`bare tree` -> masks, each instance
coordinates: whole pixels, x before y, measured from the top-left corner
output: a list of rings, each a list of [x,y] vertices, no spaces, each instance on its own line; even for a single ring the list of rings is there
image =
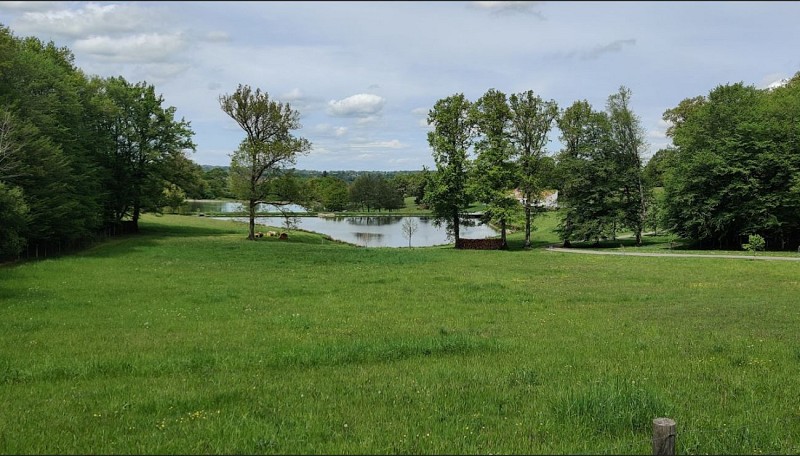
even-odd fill
[[[405,236],[408,240],[409,247],[411,247],[411,239],[413,235],[417,232],[418,228],[418,224],[415,219],[410,217],[406,217],[402,224],[402,230]]]

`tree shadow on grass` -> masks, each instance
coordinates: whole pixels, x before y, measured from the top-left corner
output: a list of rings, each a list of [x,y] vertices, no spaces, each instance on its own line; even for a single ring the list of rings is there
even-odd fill
[[[590,241],[586,242],[571,242],[571,248],[582,249],[596,249],[600,250],[607,249],[632,248],[634,249],[641,248],[664,250],[674,250],[678,251],[683,250],[697,250],[701,249],[698,243],[684,239],[671,239],[667,236],[663,236],[643,235],[641,245],[637,246],[634,238],[625,238],[613,240],[609,239],[603,240],[599,242]],[[561,247],[562,243],[557,245]]]
[[[149,220],[140,224],[139,232],[135,233],[109,237],[99,241],[86,249],[73,254],[84,257],[97,257],[108,258],[155,246],[160,239],[180,237],[185,238],[223,236],[233,234],[243,234],[245,230],[224,226],[216,227],[212,226],[182,225],[171,223],[163,223],[156,220]]]
[[[139,234],[157,237],[197,237],[234,234],[239,234],[247,230],[247,225],[243,224],[241,228],[225,226],[221,223],[219,227],[190,225],[167,223],[161,223],[157,220],[150,220],[141,224]]]

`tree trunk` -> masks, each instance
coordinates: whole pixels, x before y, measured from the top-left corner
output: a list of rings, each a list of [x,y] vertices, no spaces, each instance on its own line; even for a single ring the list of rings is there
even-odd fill
[[[506,236],[506,221],[504,217],[500,222],[501,224],[501,249],[505,249],[504,250],[508,248]]]
[[[140,205],[137,201],[134,205],[134,208],[132,216],[133,227],[133,231],[134,233],[138,233],[139,232],[138,223],[141,213]]]
[[[526,200],[525,207],[525,235],[524,248],[528,250],[531,246],[530,236],[531,230],[531,213],[530,200],[526,195],[525,202]]]
[[[258,201],[250,199],[249,202],[249,231],[248,240],[255,240],[254,230],[255,222],[254,223],[255,215],[255,209]]]
[[[457,209],[453,211],[453,229],[456,248],[458,245],[460,237],[460,221],[458,211]]]
[[[640,167],[638,177],[639,203],[639,218],[637,226],[636,241],[636,246],[641,246],[642,233],[645,219],[646,215],[646,204],[643,183],[642,185],[641,171]]]

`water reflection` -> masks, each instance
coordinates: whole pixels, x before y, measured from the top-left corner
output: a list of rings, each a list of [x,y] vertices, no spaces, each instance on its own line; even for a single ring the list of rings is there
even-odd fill
[[[382,217],[370,216],[366,217],[298,217],[297,222],[297,227],[303,230],[315,232],[327,235],[334,239],[366,247],[409,247],[409,238],[403,233],[402,226],[403,222],[406,218],[410,218],[417,222],[417,230],[411,235],[411,246],[418,247],[451,244],[452,240],[448,238],[445,228],[434,224],[431,217],[406,217],[398,216]],[[497,236],[498,232],[488,226],[469,220],[460,226],[460,233],[463,238],[480,239]],[[283,227],[284,217],[256,217],[255,222],[260,225],[275,227]],[[221,219],[247,222],[249,218],[243,217],[217,217]]]
[[[397,217],[389,216],[385,217],[367,216],[356,216],[354,217],[342,217],[349,223],[355,225],[375,226],[379,226],[390,225],[399,223],[404,217]]]
[[[188,200],[179,208],[178,213],[182,214],[209,213],[229,213],[246,212],[247,209],[244,203],[233,201],[205,200]],[[259,203],[256,208],[256,212],[280,212],[281,210],[289,212],[303,213],[307,212],[306,208],[296,204],[279,205]]]
[[[384,234],[380,233],[362,232],[354,232],[355,237],[359,242],[360,245],[369,246],[372,244],[380,244],[380,242],[383,238]]]

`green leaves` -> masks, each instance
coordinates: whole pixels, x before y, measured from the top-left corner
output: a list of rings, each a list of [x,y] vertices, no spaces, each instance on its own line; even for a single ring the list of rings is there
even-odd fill
[[[437,101],[428,117],[428,124],[433,126],[434,130],[428,133],[428,141],[433,151],[433,156],[437,169],[430,184],[426,189],[425,201],[430,207],[435,218],[446,220],[448,229],[453,233],[457,242],[459,238],[460,213],[468,207],[471,201],[467,188],[470,163],[467,155],[475,134],[475,127],[471,109],[472,104],[460,93]]]
[[[709,246],[739,246],[741,233],[760,233],[772,246],[783,247],[800,244],[800,205],[792,184],[800,173],[800,151],[797,121],[800,117],[800,87],[796,83],[774,90],[761,90],[739,83],[716,87],[708,96],[685,100],[677,107],[664,113],[664,117],[676,122],[670,132],[677,148],[664,173],[665,201],[668,221],[681,236],[697,239]]]
[[[764,238],[757,234],[752,234],[748,236],[748,243],[742,245],[743,249],[750,251],[755,256],[756,252],[759,251],[764,250],[766,244]]]
[[[267,92],[263,92],[258,88],[254,91],[247,85],[240,85],[233,94],[220,96],[219,101],[222,110],[238,123],[246,135],[238,150],[233,153],[231,161],[231,187],[237,196],[248,201],[250,210],[250,239],[254,239],[254,223],[256,203],[264,199],[268,194],[271,180],[277,175],[277,171],[295,163],[296,156],[307,153],[312,146],[306,139],[293,136],[291,131],[300,128],[299,112],[292,110],[289,105],[271,100]]]

